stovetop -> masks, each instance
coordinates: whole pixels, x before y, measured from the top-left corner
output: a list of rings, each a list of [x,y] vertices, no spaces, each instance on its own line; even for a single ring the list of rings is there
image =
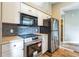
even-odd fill
[[[23,38],[23,39],[33,37],[41,36],[40,35],[32,34],[24,34],[22,35],[17,35],[19,36]]]

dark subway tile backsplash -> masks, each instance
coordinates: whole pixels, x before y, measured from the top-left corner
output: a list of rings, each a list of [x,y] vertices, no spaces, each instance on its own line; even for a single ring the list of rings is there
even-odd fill
[[[17,25],[15,24],[3,23],[2,24],[2,36],[8,36],[13,35],[17,35]]]
[[[17,35],[18,33],[18,35],[31,34],[39,32],[39,27],[29,27],[23,26],[19,26],[18,29]]]
[[[3,23],[2,26],[2,36],[7,36],[18,35],[31,34],[36,33],[40,31],[39,27],[31,27],[23,26],[19,26],[16,24]]]

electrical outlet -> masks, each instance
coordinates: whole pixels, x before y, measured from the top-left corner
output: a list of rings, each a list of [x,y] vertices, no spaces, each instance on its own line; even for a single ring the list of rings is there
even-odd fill
[[[12,29],[10,29],[10,33],[14,33],[14,30]]]
[[[38,29],[36,29],[36,32],[38,32]]]

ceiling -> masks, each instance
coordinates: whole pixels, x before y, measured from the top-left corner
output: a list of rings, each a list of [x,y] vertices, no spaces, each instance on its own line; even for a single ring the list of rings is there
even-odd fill
[[[74,2],[76,3],[73,3],[65,7],[61,8],[61,13],[62,15],[69,11],[75,10],[79,10],[79,3],[78,2]]]
[[[51,4],[55,4],[59,2],[50,2]]]

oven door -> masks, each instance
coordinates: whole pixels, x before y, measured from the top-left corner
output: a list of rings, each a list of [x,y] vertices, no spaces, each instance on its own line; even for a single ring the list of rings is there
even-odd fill
[[[42,49],[42,42],[37,42],[37,43],[29,45],[28,47],[27,45],[27,57],[36,57],[41,55]]]

